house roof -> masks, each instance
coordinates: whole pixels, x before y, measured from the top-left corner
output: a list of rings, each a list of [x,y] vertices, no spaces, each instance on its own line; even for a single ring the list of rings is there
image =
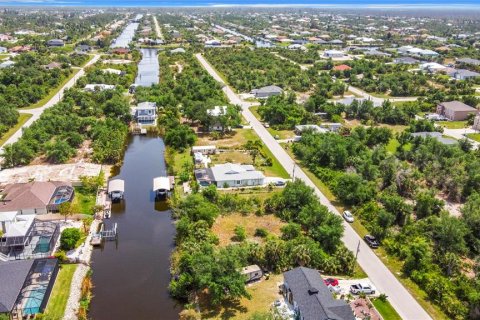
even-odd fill
[[[438,132],[415,132],[417,133],[412,133],[410,134],[414,137],[420,137],[425,138],[430,137],[435,139],[443,144],[450,145],[457,144],[457,140],[451,138],[447,138],[443,137],[442,133]]]
[[[226,115],[227,111],[227,106],[215,106],[214,108],[210,109],[207,110],[207,114],[214,117],[217,117],[221,115]]]
[[[13,212],[0,212],[0,222],[5,222],[6,229],[2,237],[19,237],[26,236],[28,231],[34,222],[35,218],[35,215],[20,215],[15,211]]]
[[[71,186],[71,184],[67,182],[55,181],[42,182],[34,181],[34,182],[10,184],[6,186],[3,193],[5,194],[4,198],[0,201],[0,212],[13,211],[46,207],[55,191],[57,187],[66,185]]]
[[[443,102],[439,104],[446,109],[447,109],[455,111],[478,111],[477,109],[467,105],[465,103],[458,101],[450,101],[448,102]]]
[[[351,70],[352,68],[350,66],[343,64],[341,65],[340,65],[333,67],[333,70],[338,71],[342,71]]]
[[[476,59],[468,58],[461,58],[456,60],[458,61],[456,62],[463,63],[472,65],[476,65],[476,66],[480,65],[480,60]]]
[[[0,285],[0,313],[8,313],[12,310],[25,282],[27,276],[35,260],[30,259],[28,260],[20,260],[16,261],[0,262],[0,283],[3,285]]]
[[[288,287],[292,292],[294,300],[297,304],[304,320],[354,320],[355,318],[351,307],[343,300],[337,300],[333,298],[332,294],[328,288],[324,283],[318,271],[309,268],[299,267],[283,273],[284,279]]]
[[[447,74],[453,77],[461,76],[462,77],[476,77],[480,76],[480,73],[464,69],[454,69],[448,72],[447,73]]]
[[[269,85],[271,86],[266,86],[261,88],[252,90],[255,94],[264,93],[281,93],[283,92],[282,88],[279,87],[274,85]]]
[[[141,102],[143,103],[139,103],[136,108],[139,109],[145,110],[148,109],[152,109],[156,110],[156,103],[154,102]]]
[[[243,165],[228,163],[223,164],[218,164],[210,168],[213,180],[218,182],[221,181],[241,180],[258,179],[264,179],[265,177],[262,172],[258,171],[251,165]]]

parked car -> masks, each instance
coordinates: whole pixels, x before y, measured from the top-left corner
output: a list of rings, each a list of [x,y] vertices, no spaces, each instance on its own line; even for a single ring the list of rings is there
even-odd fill
[[[354,222],[354,218],[351,212],[347,210],[343,212],[343,217],[347,222],[352,223]]]
[[[369,294],[375,294],[375,288],[370,284],[363,283],[359,283],[350,286],[350,292],[353,294],[362,294],[360,293]]]
[[[286,184],[286,182],[282,180],[278,180],[272,183],[276,186],[285,186]]]
[[[377,240],[374,236],[370,235],[365,235],[364,238],[365,242],[372,248],[374,248],[374,249],[379,247],[379,244]]]
[[[339,294],[342,292],[342,288],[339,286],[333,286],[329,285],[327,286],[332,293]]]
[[[333,278],[326,278],[322,281],[324,281],[325,285],[336,286],[340,285],[339,284],[339,281],[337,279]]]

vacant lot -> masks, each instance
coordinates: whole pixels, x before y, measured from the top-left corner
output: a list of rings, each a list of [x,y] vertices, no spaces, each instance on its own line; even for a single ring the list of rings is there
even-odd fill
[[[246,215],[242,215],[238,213],[232,213],[234,214],[225,215],[217,218],[211,230],[219,237],[220,245],[224,246],[230,244],[234,235],[234,230],[236,226],[242,226],[245,228],[247,236],[247,240],[258,241],[258,242],[262,241],[262,238],[254,236],[257,228],[262,228],[267,230],[269,234],[281,235],[280,228],[286,224],[278,218],[272,215],[257,216],[253,214]]]

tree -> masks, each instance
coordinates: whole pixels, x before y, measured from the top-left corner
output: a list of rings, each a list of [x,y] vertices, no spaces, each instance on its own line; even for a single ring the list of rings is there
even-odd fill
[[[245,241],[246,237],[247,237],[245,227],[238,225],[237,225],[234,230],[234,235],[235,233],[234,240],[240,242]]]
[[[263,146],[262,142],[259,140],[248,140],[244,147],[249,153],[252,158],[253,163],[255,166],[255,161],[257,157],[257,156],[261,154],[261,150]]]
[[[69,159],[75,154],[75,149],[70,146],[66,141],[62,140],[57,140],[59,141],[55,141],[47,143],[45,147],[46,153],[47,158],[54,163],[65,163]]]
[[[333,191],[337,197],[342,200],[345,204],[350,205],[356,205],[361,204],[367,202],[372,199],[375,195],[375,191],[374,186],[368,183],[362,179],[359,175],[351,173],[352,174],[342,174],[337,178],[336,185]]]
[[[63,216],[64,216],[65,221],[66,223],[67,217],[69,217],[73,215],[73,214],[78,213],[78,209],[72,202],[68,201],[61,203],[58,207],[59,214]]]
[[[298,237],[302,234],[300,225],[296,223],[291,222],[281,228],[282,235],[282,239],[286,240],[290,240],[294,239]]]
[[[465,240],[468,230],[463,220],[444,214],[438,218],[434,219],[432,224],[433,236],[437,249],[444,253],[450,252],[458,254],[462,254],[466,252],[467,249]]]
[[[71,250],[75,248],[77,242],[80,240],[81,236],[79,229],[75,228],[67,228],[62,231],[60,239],[60,245],[61,249],[67,251]]]
[[[444,201],[440,200],[435,197],[435,193],[432,189],[427,191],[423,191],[418,193],[416,197],[415,209],[417,218],[423,218],[428,217],[432,215],[439,215],[444,205]]]

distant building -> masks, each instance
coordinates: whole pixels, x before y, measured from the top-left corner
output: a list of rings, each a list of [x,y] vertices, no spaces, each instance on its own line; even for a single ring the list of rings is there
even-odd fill
[[[251,93],[252,94],[257,98],[264,99],[264,98],[268,98],[272,96],[281,95],[283,92],[282,88],[279,87],[274,85],[270,85],[272,86],[268,86],[257,89],[252,90]]]
[[[325,284],[318,271],[309,268],[299,267],[283,273],[284,278],[284,282],[282,286],[282,293],[290,308],[292,308],[295,314],[295,319],[310,320],[356,320],[351,307],[343,300],[334,299],[330,290]]]
[[[171,52],[169,53],[174,54],[182,54],[186,52],[185,49],[181,48],[177,48],[169,51]]]
[[[122,55],[127,54],[131,51],[129,49],[125,48],[116,48],[112,50],[112,53],[115,54]]]
[[[324,57],[331,58],[342,58],[346,56],[345,52],[344,51],[334,50],[325,50],[323,54]]]
[[[410,57],[401,57],[399,58],[395,58],[393,62],[396,64],[405,64],[410,65],[419,64],[420,62],[420,61],[414,58]]]
[[[458,64],[462,64],[476,66],[480,66],[480,60],[476,59],[468,58],[459,58],[461,59],[457,59],[456,62]]]
[[[337,71],[348,71],[352,69],[350,66],[343,64],[342,65],[334,66],[332,69],[332,70]]]
[[[291,50],[297,50],[306,51],[307,49],[304,45],[300,44],[292,44],[288,46],[288,49]]]
[[[45,64],[45,69],[50,70],[57,69],[61,68],[61,64],[57,62],[51,62],[50,64],[46,65]]]
[[[64,41],[60,39],[52,39],[47,41],[47,46],[52,47],[63,47],[64,45]]]
[[[6,53],[7,52],[7,48],[5,47],[1,47],[0,45],[0,53]]]
[[[15,65],[15,61],[7,60],[9,61],[2,62],[0,65],[0,69],[3,69],[11,67]]]
[[[328,131],[328,130],[317,125],[296,125],[295,128],[295,133],[298,135],[302,135],[303,132],[308,131],[312,131],[316,133],[327,133]]]
[[[452,78],[458,80],[465,80],[479,77],[480,75],[480,73],[464,69],[452,69],[447,71],[447,75],[448,75]]]
[[[75,51],[82,53],[87,53],[91,51],[93,49],[88,45],[80,45],[75,48]]]
[[[216,154],[217,150],[217,147],[215,146],[210,145],[206,146],[193,146],[192,149],[192,154],[199,153],[200,153],[203,155],[207,155]]]
[[[452,121],[462,121],[468,118],[470,114],[478,114],[479,112],[477,109],[467,105],[465,103],[458,101],[451,101],[449,102],[443,102],[437,105],[437,114],[441,115]]]
[[[228,115],[227,114],[227,106],[216,106],[212,109],[208,109],[207,112],[208,115],[214,118],[214,122],[208,127],[209,131],[222,131],[226,129],[222,124],[221,122],[217,120],[220,116]]]
[[[101,84],[87,84],[84,89],[86,91],[94,92],[97,91],[111,90],[115,89],[115,85]]]

